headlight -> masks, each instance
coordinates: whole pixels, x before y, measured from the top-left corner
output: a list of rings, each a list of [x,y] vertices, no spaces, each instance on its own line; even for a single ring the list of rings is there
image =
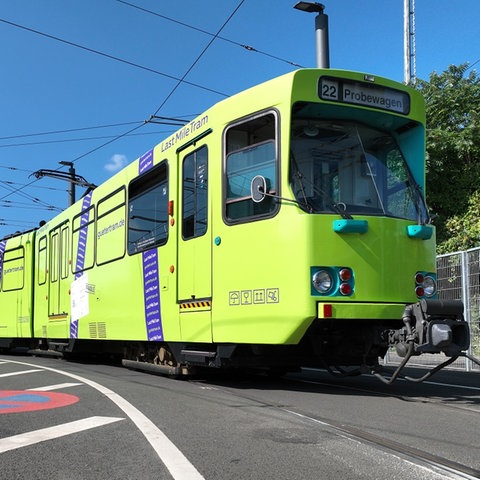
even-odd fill
[[[322,294],[324,294],[330,291],[332,287],[333,283],[333,279],[330,273],[326,270],[319,270],[313,274],[312,279],[312,283],[315,290]]]
[[[436,292],[436,283],[434,278],[430,276],[425,276],[423,283],[424,293],[426,297],[430,297],[434,295]]]

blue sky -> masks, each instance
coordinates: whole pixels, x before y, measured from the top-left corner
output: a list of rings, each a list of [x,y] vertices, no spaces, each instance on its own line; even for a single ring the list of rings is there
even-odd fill
[[[0,10],[1,111],[0,122],[0,237],[36,226],[41,219],[48,220],[68,205],[67,182],[49,178],[35,179],[31,174],[40,169],[58,169],[60,161],[74,162],[77,173],[93,183],[100,184],[124,164],[130,163],[173,131],[168,125],[143,124],[155,111],[159,116],[191,118],[225,97],[268,79],[295,69],[291,62],[308,67],[315,66],[314,15],[292,9],[296,0],[77,0],[2,0]],[[363,71],[403,81],[403,0],[323,0],[330,25],[330,67]],[[480,0],[416,0],[416,53],[417,77],[427,79],[432,71],[442,72],[451,64],[480,61],[480,41],[479,36]],[[220,35],[198,59],[211,40],[223,25]],[[237,44],[249,45],[261,53],[250,51]],[[174,88],[187,71],[186,82]],[[84,190],[77,187],[77,199]]]

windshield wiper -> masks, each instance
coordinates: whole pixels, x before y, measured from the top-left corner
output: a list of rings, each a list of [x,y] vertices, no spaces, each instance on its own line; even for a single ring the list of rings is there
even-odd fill
[[[291,163],[294,169],[293,175],[292,175],[295,182],[298,182],[299,188],[301,192],[303,198],[303,202],[296,202],[300,205],[306,206],[307,212],[312,213],[314,209],[308,202],[303,181],[303,174],[301,173],[294,156],[293,152],[291,152]]]
[[[407,187],[413,187],[414,194],[415,200],[415,207],[417,211],[418,217],[418,225],[424,225],[432,223],[432,219],[431,218],[426,204],[425,203],[421,187],[414,179],[413,177],[409,175],[409,180],[406,181]]]
[[[347,211],[347,207],[345,203],[343,202],[338,202],[336,203],[332,203],[328,205],[331,209],[337,213],[344,219],[348,219],[353,220],[353,216]]]

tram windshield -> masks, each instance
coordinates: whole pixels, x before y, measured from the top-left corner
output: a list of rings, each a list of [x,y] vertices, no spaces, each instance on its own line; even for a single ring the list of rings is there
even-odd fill
[[[306,119],[294,119],[292,125],[290,182],[297,201],[308,211],[314,213],[326,213],[337,212],[347,219],[356,214],[388,216],[413,220],[421,224],[429,223],[429,218],[422,194],[410,173],[403,154],[392,135],[358,123],[343,121],[322,121]]]

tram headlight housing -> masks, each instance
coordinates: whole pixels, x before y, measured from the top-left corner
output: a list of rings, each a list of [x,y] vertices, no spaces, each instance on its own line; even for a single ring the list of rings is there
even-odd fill
[[[348,267],[338,266],[320,266],[311,268],[312,295],[329,296],[351,296],[354,292],[354,274],[352,269]]]
[[[331,290],[333,286],[333,278],[332,273],[325,269],[322,269],[315,272],[312,276],[312,283],[313,287],[318,293],[323,294],[328,294]]]
[[[415,276],[415,292],[418,298],[431,298],[436,296],[437,292],[437,285],[436,276],[434,273],[426,272],[417,272]]]

